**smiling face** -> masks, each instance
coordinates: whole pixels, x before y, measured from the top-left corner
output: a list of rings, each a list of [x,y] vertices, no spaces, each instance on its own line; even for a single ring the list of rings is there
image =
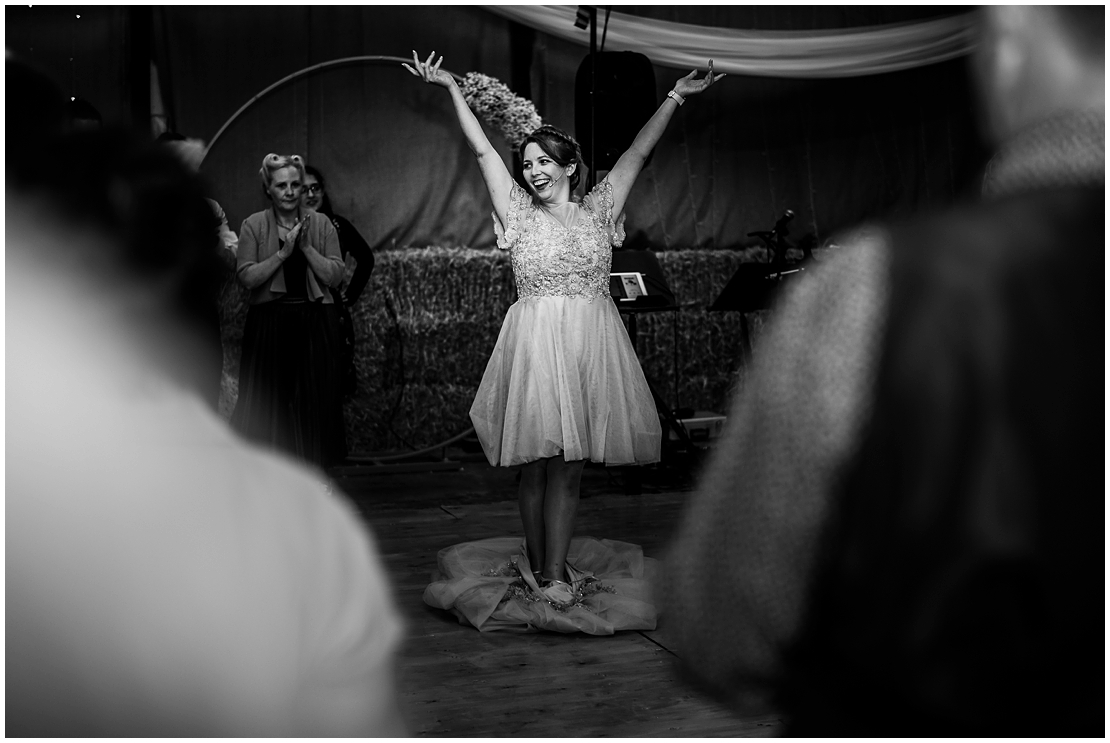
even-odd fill
[[[303,183],[301,174],[298,168],[290,166],[274,171],[271,182],[267,190],[273,204],[278,213],[287,215],[296,214],[299,208]]]
[[[305,209],[316,211],[320,208],[323,200],[323,186],[314,175],[306,172],[302,192],[302,204]]]
[[[572,163],[565,168],[561,166],[535,142],[529,142],[525,148],[523,155],[523,175],[533,192],[542,202],[550,204],[561,204],[569,201],[570,193],[569,177],[574,171],[577,165]]]

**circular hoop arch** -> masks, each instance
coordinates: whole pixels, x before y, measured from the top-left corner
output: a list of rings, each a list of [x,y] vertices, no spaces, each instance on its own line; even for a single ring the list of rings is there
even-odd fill
[[[203,163],[209,152],[222,135],[236,119],[259,100],[278,88],[292,81],[320,70],[347,65],[366,63],[376,64],[393,63],[410,63],[411,59],[399,57],[382,55],[367,55],[331,60],[313,65],[293,73],[281,79],[262,90],[250,99],[233,114],[220,128],[205,148],[200,162]],[[458,82],[462,82],[463,76],[447,71]]]

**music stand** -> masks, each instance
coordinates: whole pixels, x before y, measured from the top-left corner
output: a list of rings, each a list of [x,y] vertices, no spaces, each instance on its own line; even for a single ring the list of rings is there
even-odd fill
[[[802,264],[789,264],[781,269],[766,263],[746,263],[739,266],[713,303],[709,306],[709,311],[736,311],[747,313],[763,310],[770,308],[782,286],[804,270]]]
[[[748,232],[748,237],[758,237],[766,246],[768,253],[768,261],[763,263],[748,263],[740,265],[716,299],[709,307],[709,311],[741,311],[741,335],[743,362],[747,363],[751,355],[750,333],[747,320],[747,313],[770,309],[783,284],[802,273],[805,263],[812,259],[812,239],[807,235],[800,247],[803,252],[803,260],[799,263],[787,262],[787,252],[793,247],[786,238],[789,233],[789,224],[796,214],[788,208],[769,231]]]
[[[674,312],[677,320],[678,306],[673,292],[668,285],[665,276],[656,256],[651,250],[617,250],[612,253],[611,292],[618,311],[627,318],[629,336],[635,351],[637,340],[637,329],[636,316],[642,313],[668,311]],[[658,411],[689,451],[695,447],[686,430],[650,379],[644,374]],[[632,298],[622,296],[620,276],[637,273],[640,278],[639,284],[648,293]],[[676,390],[678,383],[676,362],[675,377]]]
[[[743,362],[747,362],[751,355],[751,344],[747,313],[770,309],[783,286],[798,276],[805,270],[802,263],[779,265],[768,263],[746,263],[739,266],[708,310],[720,312],[735,311],[741,313],[741,335]]]
[[[621,313],[632,315],[643,312],[678,311],[673,291],[669,287],[662,269],[654,252],[650,250],[614,250],[612,256],[612,263],[610,289],[618,308]],[[624,297],[620,291],[620,276],[635,274],[639,275],[644,294],[631,298]]]

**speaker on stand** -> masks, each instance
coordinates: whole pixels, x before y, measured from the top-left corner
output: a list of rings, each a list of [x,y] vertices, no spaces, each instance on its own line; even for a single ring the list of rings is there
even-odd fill
[[[576,74],[575,91],[575,131],[582,148],[584,161],[589,170],[588,189],[596,185],[598,172],[611,170],[619,158],[631,145],[639,131],[657,110],[654,70],[650,61],[645,55],[633,52],[596,52],[585,57]]]

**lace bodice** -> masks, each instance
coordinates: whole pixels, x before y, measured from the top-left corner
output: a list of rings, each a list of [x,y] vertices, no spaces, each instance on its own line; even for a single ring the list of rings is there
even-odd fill
[[[566,227],[541,208],[533,204],[531,196],[516,183],[512,188],[506,226],[503,230],[495,215],[494,220],[498,248],[511,251],[511,260],[519,299],[543,296],[609,297],[609,277],[612,260],[612,247],[623,244],[623,229],[612,221],[612,186],[607,180],[602,180],[579,205],[573,205],[579,212],[572,227]]]

